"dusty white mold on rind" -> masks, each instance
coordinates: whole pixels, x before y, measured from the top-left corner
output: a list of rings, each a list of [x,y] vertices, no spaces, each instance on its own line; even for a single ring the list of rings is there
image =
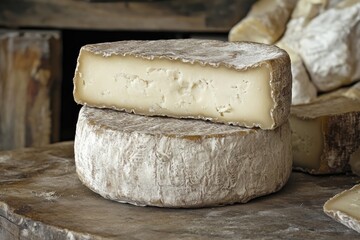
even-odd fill
[[[275,46],[244,42],[226,42],[211,40],[183,39],[181,40],[129,41],[96,44],[84,46],[80,52],[74,79],[74,98],[77,103],[100,108],[110,108],[144,115],[202,119],[248,127],[259,127],[263,129],[273,129],[287,121],[291,102],[291,73],[290,60],[288,54]]]
[[[108,199],[142,206],[147,205],[163,207],[172,207],[187,208],[211,206],[230,204],[239,202],[244,203],[254,198],[275,192],[282,188],[287,181],[290,174],[292,165],[291,136],[288,122],[272,131],[257,129],[250,129],[196,120],[190,120],[156,117],[147,117],[104,109],[98,109],[84,106],[80,112],[77,125],[75,141],[75,157],[77,173],[81,181],[90,189]]]
[[[326,214],[337,221],[350,228],[360,233],[360,183],[348,190],[346,190],[336,195],[327,201],[324,205],[323,209]]]

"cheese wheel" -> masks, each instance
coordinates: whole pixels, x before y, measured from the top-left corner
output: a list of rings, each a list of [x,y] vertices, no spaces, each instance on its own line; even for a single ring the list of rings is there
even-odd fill
[[[359,101],[339,95],[340,93],[319,98],[313,103],[302,105],[292,106],[291,113],[290,122],[292,133],[292,139],[294,158],[294,168],[303,171],[313,174],[321,174],[342,173],[350,170],[349,161],[352,162],[354,172],[358,171],[356,166],[360,161],[359,155],[360,147],[360,106]]]
[[[230,204],[238,202],[244,203],[256,197],[272,193],[280,189],[286,182],[291,172],[292,161],[290,124],[286,123],[272,131],[257,129],[250,129],[196,120],[191,120],[157,117],[148,117],[105,109],[100,109],[84,106],[80,111],[76,130],[75,147],[75,158],[77,174],[82,182],[93,191],[108,199],[142,206],[147,205],[163,207],[171,207],[190,208]]]
[[[278,47],[247,42],[229,42],[210,40],[188,39],[177,39],[173,40],[139,41],[125,41],[87,45],[81,48],[74,77],[74,98],[77,103],[98,108],[109,108],[143,115],[201,119],[247,127],[259,127],[263,129],[273,129],[287,121],[289,115],[291,100],[291,66],[288,54]]]

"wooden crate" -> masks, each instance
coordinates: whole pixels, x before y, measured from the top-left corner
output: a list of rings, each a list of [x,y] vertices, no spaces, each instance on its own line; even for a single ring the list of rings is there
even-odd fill
[[[14,149],[24,147],[39,146],[58,141],[59,135],[60,97],[61,91],[61,44],[60,33],[56,31],[16,31],[0,30],[0,150]]]

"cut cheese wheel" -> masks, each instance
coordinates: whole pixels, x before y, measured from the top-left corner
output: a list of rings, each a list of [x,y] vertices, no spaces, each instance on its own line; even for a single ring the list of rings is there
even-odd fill
[[[77,103],[102,108],[110,108],[145,115],[156,115],[180,118],[188,118],[205,119],[213,121],[249,127],[259,127],[265,129],[273,129],[287,121],[291,102],[291,70],[289,57],[286,52],[274,46],[252,43],[233,43],[211,40],[184,39],[186,40],[129,41],[89,45],[81,48],[74,79],[74,98]]]
[[[349,170],[349,160],[355,157],[360,148],[360,106],[359,101],[344,97],[335,95],[333,98],[327,97],[322,101],[318,100],[310,104],[293,106],[291,112],[290,122],[292,133],[292,139],[294,159],[294,168],[314,174],[318,174],[341,173]]]
[[[343,191],[327,201],[324,205],[323,209],[326,214],[331,217],[337,221],[354,230],[360,233],[360,184],[359,184],[348,190]]]
[[[230,30],[229,37],[229,41],[250,41],[262,43],[271,44],[275,43],[281,36],[285,32],[286,24],[296,4],[297,0],[258,0],[252,7],[247,16],[243,19]]]
[[[105,109],[92,108],[84,106],[80,112],[76,130],[75,147],[75,155],[76,169],[80,179],[84,184],[95,192],[108,199],[138,205],[147,205],[163,207],[175,207],[186,208],[212,206],[230,204],[238,202],[244,203],[256,197],[272,193],[280,189],[287,182],[292,166],[291,137],[289,124],[286,123],[272,131],[257,129],[250,129],[196,120],[143,116]]]

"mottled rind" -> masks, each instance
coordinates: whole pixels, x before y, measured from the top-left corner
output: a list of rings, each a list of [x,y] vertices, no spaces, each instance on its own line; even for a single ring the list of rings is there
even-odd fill
[[[292,79],[291,74],[290,59],[287,53],[283,50],[275,46],[248,42],[226,42],[214,40],[184,39],[179,39],[175,40],[137,41],[124,41],[105,43],[87,45],[81,48],[74,77],[74,98],[77,103],[94,107],[105,108],[110,108],[123,111],[131,112],[131,109],[125,109],[117,106],[109,105],[91,104],[81,100],[76,93],[76,80],[79,76],[80,60],[84,51],[105,57],[118,56],[130,56],[149,60],[162,59],[177,61],[188,64],[198,64],[217,68],[221,66],[239,71],[243,71],[262,66],[266,66],[270,72],[270,85],[272,90],[271,95],[274,105],[270,113],[273,123],[271,129],[275,128],[287,121],[290,110]],[[182,116],[185,118],[190,118],[219,121],[208,117],[199,116]],[[162,112],[156,113],[143,113],[147,115],[151,115],[164,116]],[[240,122],[231,122],[230,124],[245,126]],[[183,117],[166,115],[172,117]],[[255,122],[254,126],[258,126]]]
[[[291,111],[291,115],[300,119],[309,120],[321,119],[323,139],[323,149],[320,160],[320,165],[318,169],[312,169],[301,167],[296,167],[295,169],[314,174],[320,174],[343,173],[351,170],[348,164],[353,153],[360,149],[360,106],[359,101],[340,96],[334,96],[334,97],[325,98],[310,104],[292,106]]]
[[[331,209],[330,204],[334,201],[341,197],[348,192],[353,191],[355,190],[360,191],[360,184],[358,184],[348,190],[346,190],[338,194],[331,198],[324,204],[323,209],[326,214],[337,221],[350,228],[360,233],[360,219],[358,219],[350,215],[349,214],[338,209]]]
[[[230,204],[238,202],[244,203],[256,197],[268,194],[279,190],[286,182],[291,172],[292,160],[289,126],[287,122],[273,131],[266,131],[259,129],[247,129],[195,120],[183,120],[170,118],[152,117],[147,117],[110,110],[83,107],[80,112],[77,125],[75,144],[75,157],[77,173],[82,182],[91,189],[106,198],[138,205],[149,205],[163,207],[177,207],[186,208],[212,206]]]

